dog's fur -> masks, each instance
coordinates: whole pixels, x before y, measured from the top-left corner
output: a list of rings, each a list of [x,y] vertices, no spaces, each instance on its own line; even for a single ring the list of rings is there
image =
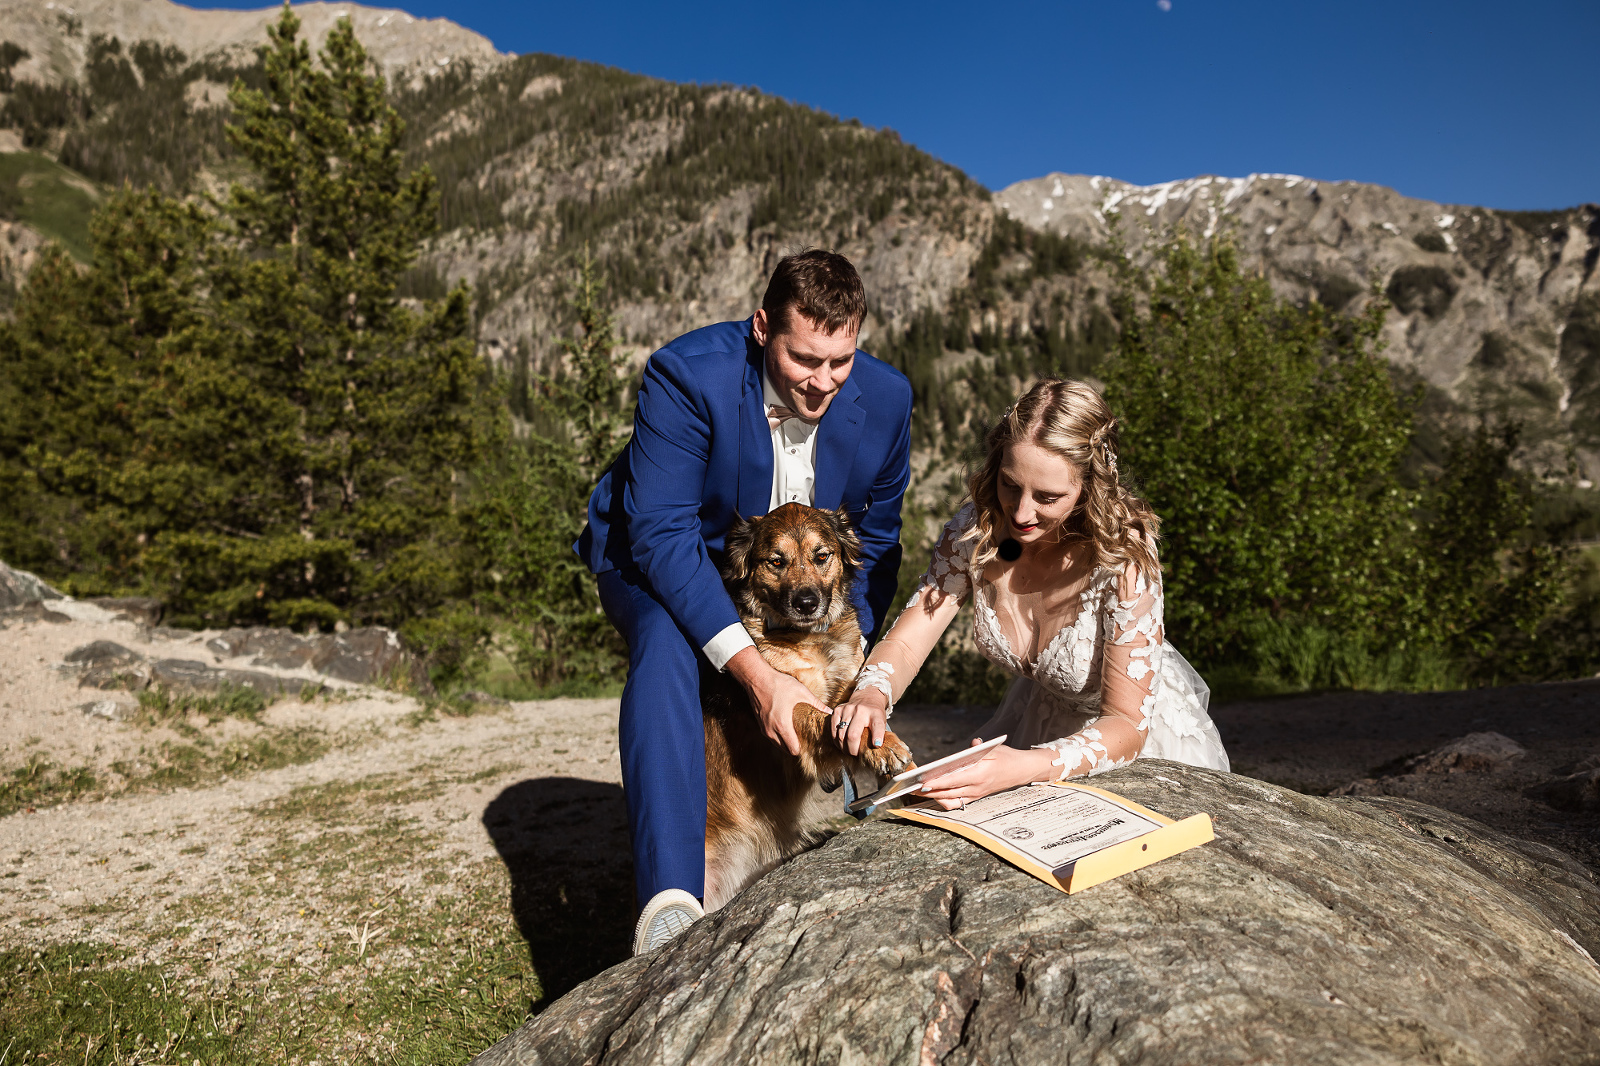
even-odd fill
[[[805,808],[818,787],[836,790],[850,765],[864,767],[881,777],[897,773],[911,762],[909,750],[891,731],[875,750],[865,734],[860,757],[848,756],[830,735],[829,717],[816,706],[797,705],[793,721],[802,751],[797,759],[766,736],[741,687],[724,675],[703,692],[708,807],[706,833],[706,911],[713,910],[800,849],[807,839]],[[861,632],[849,592],[861,545],[846,515],[787,503],[764,517],[737,520],[725,538],[724,580],[743,622],[768,664],[799,679],[823,704],[832,707],[848,698],[862,663]]]

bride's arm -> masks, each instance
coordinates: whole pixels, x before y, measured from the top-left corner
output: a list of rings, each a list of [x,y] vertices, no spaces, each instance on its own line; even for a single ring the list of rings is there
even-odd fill
[[[859,754],[864,741],[877,748],[883,743],[888,715],[971,593],[971,582],[957,521],[951,521],[935,548],[929,569],[923,576],[917,591],[880,642],[869,651],[852,695],[832,711],[832,735],[851,755]]]
[[[1160,657],[1164,648],[1160,575],[1148,580],[1137,565],[1129,563],[1121,576],[1103,648],[1101,717],[1072,736],[1038,746],[1056,751],[1056,779],[1098,774],[1133,761],[1142,751],[1150,726],[1150,716],[1158,695]]]

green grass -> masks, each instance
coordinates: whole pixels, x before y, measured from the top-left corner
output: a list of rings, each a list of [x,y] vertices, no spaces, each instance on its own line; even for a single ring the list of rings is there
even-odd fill
[[[99,782],[92,769],[86,766],[72,767],[59,767],[41,754],[35,753],[23,764],[12,770],[0,782],[0,818],[19,810],[49,806],[77,798],[93,791]]]
[[[146,727],[162,726],[180,734],[182,741],[164,741],[142,749],[138,756],[111,764],[113,775],[108,781],[89,766],[59,766],[37,752],[21,765],[0,774],[0,817],[28,808],[39,808],[117,791],[159,791],[201,785],[221,778],[310,762],[329,752],[331,744],[322,732],[303,728],[276,728],[260,724],[259,714],[269,706],[269,700],[253,689],[239,687],[211,696],[176,696],[159,689],[139,692],[140,708],[132,723]],[[222,741],[189,723],[196,714],[212,725],[230,716],[261,726],[256,734]]]
[[[167,723],[194,715],[203,716],[213,724],[227,717],[240,717],[253,722],[272,702],[255,689],[244,686],[226,686],[215,695],[174,695],[162,688],[142,690],[138,695],[142,719],[146,724]]]
[[[254,808],[242,831],[263,841],[240,870],[236,894],[174,899],[159,923],[118,934],[118,945],[83,943],[0,952],[0,1064],[81,1063],[96,1066],[201,1062],[210,1066],[326,1062],[414,1065],[463,1062],[520,1025],[540,1003],[619,958],[631,914],[627,870],[603,870],[610,895],[582,881],[590,869],[541,852],[526,855],[527,870],[498,858],[463,861],[439,832],[424,828],[407,808],[450,787],[503,777],[515,768],[507,763],[464,774],[427,766],[304,788]],[[224,941],[244,937],[246,950],[226,953]],[[601,925],[605,950],[592,950]]]
[[[504,891],[489,876],[402,930],[377,942],[402,944],[418,958],[413,966],[373,969],[371,944],[323,942],[311,966],[275,972],[262,966],[222,987],[194,979],[181,964],[133,965],[121,949],[89,942],[0,952],[0,1062],[22,1066],[46,1063],[127,1066],[200,1062],[212,1066],[329,1061],[417,1066],[466,1061],[526,1020],[539,988],[525,949],[504,907]]]
[[[189,994],[157,966],[128,964],[122,952],[103,944],[73,943],[36,950],[12,949],[0,952],[0,1061],[17,1064],[50,1063],[116,1064],[237,1061],[238,1035],[248,1016],[239,1006]]]
[[[60,242],[79,261],[88,262],[91,256],[89,222],[99,197],[85,190],[89,180],[42,155],[31,152],[0,153],[0,200],[8,209],[7,213],[37,230],[46,237]]]
[[[1465,688],[1461,666],[1434,646],[1374,649],[1365,635],[1344,633],[1313,625],[1285,623],[1257,624],[1249,636],[1251,655],[1249,661],[1227,664],[1202,672],[1218,702],[1238,699],[1339,690],[1416,692]]]

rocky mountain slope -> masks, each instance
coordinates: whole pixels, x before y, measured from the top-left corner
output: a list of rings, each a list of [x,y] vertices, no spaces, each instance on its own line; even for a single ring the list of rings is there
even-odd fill
[[[144,39],[179,48],[191,61],[212,60],[230,66],[249,65],[279,9],[270,5],[251,11],[194,9],[166,0],[74,0],[70,3],[47,0],[0,0],[4,37],[30,53],[12,68],[14,78],[52,85],[81,80],[94,36],[115,37],[129,46]],[[463,61],[486,69],[507,58],[489,40],[446,19],[419,19],[401,10],[322,2],[295,4],[305,35],[319,42],[340,17],[350,17],[361,40],[391,79],[410,80]]]
[[[1207,176],[1143,187],[1101,177],[1053,174],[1012,185],[995,196],[996,207],[1025,224],[1091,244],[1103,244],[1118,230],[1136,259],[1154,236],[1182,229],[1203,239],[1226,233],[1236,240],[1248,265],[1265,271],[1280,294],[1297,300],[1316,299],[1336,309],[1359,310],[1378,286],[1394,304],[1386,335],[1388,356],[1464,408],[1503,411],[1526,422],[1546,464],[1559,467],[1570,441],[1589,480],[1600,470],[1600,379],[1600,204],[1547,212],[1508,212],[1410,199],[1382,186],[1263,174],[1233,179]]]
[[[1378,288],[1392,301],[1387,355],[1430,387],[1430,417],[1463,424],[1481,410],[1524,421],[1527,466],[1577,482],[1600,480],[1600,206],[1522,214],[1412,200],[1380,186],[1282,176],[1204,177],[1142,188],[1106,178],[1053,174],[991,193],[898,137],[743,88],[673,84],[550,55],[503,56],[486,40],[450,23],[365,7],[316,3],[297,6],[313,42],[344,12],[387,72],[412,134],[412,157],[440,177],[442,227],[408,282],[409,295],[436,296],[461,279],[474,285],[482,349],[520,380],[558,356],[557,338],[571,327],[564,301],[577,255],[589,247],[610,277],[624,337],[636,358],[689,327],[750,312],[774,260],[789,248],[815,243],[840,248],[861,266],[873,307],[865,345],[908,370],[925,416],[919,440],[934,461],[962,428],[1036,373],[1089,374],[1116,334],[1107,296],[1115,281],[1105,252],[1114,226],[1140,262],[1154,237],[1182,227],[1203,240],[1227,233],[1285,296],[1358,311]],[[54,158],[104,188],[131,182],[193,192],[229,178],[224,82],[259,76],[249,51],[272,12],[197,12],[160,0],[99,0],[72,8],[7,2],[10,75],[0,113],[0,141]],[[62,209],[49,216],[33,204],[52,175],[19,180],[13,219],[63,240]],[[17,281],[33,244],[20,236],[7,276]]]

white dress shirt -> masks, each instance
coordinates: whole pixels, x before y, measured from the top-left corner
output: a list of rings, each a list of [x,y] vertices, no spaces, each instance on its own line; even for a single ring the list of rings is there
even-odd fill
[[[769,502],[769,512],[784,504],[794,502],[810,506],[814,503],[817,425],[793,416],[771,431],[773,454],[773,479]],[[755,645],[742,624],[735,623],[716,634],[702,649],[709,662],[719,671],[724,669],[728,660],[744,648]],[[766,409],[788,406],[763,369],[763,397]]]

